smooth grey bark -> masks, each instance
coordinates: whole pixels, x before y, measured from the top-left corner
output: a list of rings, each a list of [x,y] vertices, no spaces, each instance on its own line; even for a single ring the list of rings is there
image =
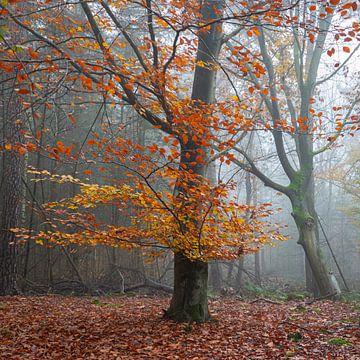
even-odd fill
[[[299,238],[298,242],[303,248],[319,289],[320,296],[328,296],[334,293],[329,273],[318,243],[318,233],[317,218],[314,200],[314,186],[313,177],[314,161],[313,136],[307,131],[300,129],[295,125],[296,131],[293,135],[298,163],[298,168],[294,167],[287,154],[283,132],[274,127],[272,133],[278,158],[284,172],[289,180],[289,186],[284,186],[275,182],[259,170],[249,154],[240,149],[237,151],[245,158],[246,164],[239,161],[235,163],[244,168],[250,168],[252,173],[260,179],[264,184],[284,194],[290,199],[292,206],[292,213],[299,232]],[[296,122],[297,118],[301,118],[307,121],[308,129],[312,128],[313,121],[310,111],[310,100],[314,95],[319,65],[326,38],[332,19],[332,14],[328,14],[325,18],[320,19],[318,24],[320,31],[313,46],[309,40],[303,42],[302,46],[307,46],[307,52],[301,47],[299,36],[294,27],[294,64],[298,89],[300,96],[300,104],[297,110],[284,79],[282,89],[287,101],[288,112],[292,120]],[[260,35],[258,38],[261,55],[268,75],[268,84],[270,92],[270,97],[262,96],[264,102],[274,125],[282,118],[282,110],[280,106],[277,84],[279,80],[265,39],[265,30],[259,26]],[[250,74],[252,80],[256,85],[261,86],[258,80]]]
[[[254,255],[254,268],[255,280],[257,284],[257,285],[261,285],[261,273],[260,256],[259,249]],[[254,178],[253,181],[253,185],[251,190],[253,202],[253,205],[256,206],[258,205],[258,196],[256,184],[256,178]]]
[[[301,198],[299,195],[290,198],[292,203],[293,215],[299,234],[299,238],[298,242],[302,247],[305,253],[308,263],[310,267],[317,286],[312,288],[315,295],[326,296],[336,295],[336,291],[333,287],[328,270],[319,246],[316,213],[313,206],[313,198],[309,196],[310,190],[307,196]]]
[[[201,261],[192,261],[190,260],[180,252],[174,254],[174,290],[169,308],[166,312],[166,316],[177,322],[195,321],[200,323],[208,321],[210,317],[208,306],[207,290],[208,270],[208,263]]]
[[[215,260],[216,261],[213,261],[209,264],[210,268],[209,273],[210,271],[210,286],[212,290],[216,293],[220,292],[222,285],[222,277],[221,270],[219,262]]]
[[[205,322],[209,320],[210,316],[208,308],[207,290],[208,284],[208,263],[198,260],[193,261],[188,259],[181,252],[175,253],[174,274],[174,291],[170,306],[167,311],[166,315],[176,321],[188,321]],[[202,29],[198,34],[199,41],[196,61],[207,65],[205,66],[197,66],[195,70],[192,92],[192,100],[194,100],[194,106],[197,106],[197,102],[210,104],[214,102],[215,93],[216,70],[215,65],[218,58],[222,42],[222,32],[220,24],[215,23],[207,30]],[[188,143],[181,142],[181,164],[185,164],[189,170],[191,170],[196,174],[202,176],[206,176],[206,165],[199,164],[191,165],[192,162],[196,161],[197,150],[202,150],[205,154],[207,150],[203,148],[191,140],[193,134],[190,134]],[[223,1],[207,0],[203,2],[201,13],[205,22],[219,17],[223,10]],[[179,192],[186,192],[186,189],[179,188]],[[186,153],[191,155],[189,159],[186,157]],[[195,130],[190,131],[195,135]]]
[[[218,261],[219,260],[214,260],[209,263],[210,270],[209,268],[209,281],[211,289],[216,293],[219,293],[221,290],[223,281],[222,276],[222,272],[221,267]],[[218,183],[216,171],[216,166],[215,161],[211,161],[208,165],[206,171],[206,177],[212,186],[216,186]]]
[[[243,280],[244,260],[244,256],[241,256],[239,260],[238,267],[238,269],[235,280],[235,284],[236,288],[240,291],[242,289],[243,285]],[[246,205],[251,205],[251,202],[253,194],[253,190],[251,182],[251,174],[250,172],[246,172],[245,179],[246,201]],[[249,145],[247,146],[251,147],[252,146],[253,134],[251,134],[250,136]]]

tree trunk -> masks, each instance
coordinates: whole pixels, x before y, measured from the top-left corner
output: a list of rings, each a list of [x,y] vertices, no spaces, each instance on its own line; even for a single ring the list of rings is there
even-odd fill
[[[210,281],[210,287],[215,293],[219,293],[221,291],[222,285],[222,272],[220,266],[220,265],[217,260],[215,260],[210,263],[209,275]],[[213,161],[208,164],[206,171],[206,177],[212,186],[214,186],[218,185],[218,182],[216,170],[216,166],[215,161]]]
[[[21,186],[22,164],[20,155],[16,149],[4,151],[3,157],[0,192],[1,193],[0,202],[1,208],[0,231],[0,295],[11,295],[16,293],[17,261],[17,253],[16,238],[10,229],[18,227],[20,221],[21,195]],[[13,146],[20,140],[21,134],[21,125],[20,121],[16,121],[15,117],[9,115],[14,112],[15,108],[19,108],[10,98],[8,113],[2,115],[9,116],[3,118],[4,124],[4,142]],[[9,110],[12,105],[12,111]]]
[[[199,323],[208,321],[210,317],[207,300],[208,265],[206,262],[190,260],[180,253],[176,253],[174,257],[174,267],[175,271],[174,286],[174,291],[170,306],[165,315],[178,322],[194,321]]]
[[[255,282],[258,284],[256,285],[261,285],[261,281],[260,264],[260,256],[259,251],[254,254],[254,260],[255,278]]]
[[[318,287],[319,291],[321,297],[326,296],[331,296],[336,294],[336,292],[332,285],[330,277],[316,239],[316,225],[314,219],[306,209],[297,207],[293,204],[293,214],[299,233],[299,239],[298,243],[302,246]]]
[[[308,260],[306,256],[305,257],[304,261],[305,275],[306,289],[310,294],[311,292],[314,296],[318,296],[319,294],[318,288],[310,265]]]
[[[21,181],[23,166],[22,157],[16,147],[23,142],[23,131],[24,115],[22,112],[22,104],[21,99],[15,91],[16,83],[12,79],[16,78],[20,71],[15,65],[11,73],[5,73],[1,74],[1,79],[4,87],[0,93],[3,95],[0,103],[0,117],[2,121],[2,137],[0,141],[9,148],[3,152],[2,158],[0,182],[0,295],[12,295],[17,293],[17,250],[16,237],[9,229],[19,227],[21,220],[21,206],[22,190]],[[24,36],[23,30],[13,25],[7,45],[16,45]],[[17,57],[21,58],[25,55],[17,53]],[[25,3],[20,7],[25,8]]]
[[[239,260],[238,261],[238,270],[236,275],[235,284],[236,289],[241,293],[241,291],[243,288],[243,278],[244,260],[244,256],[241,256]]]
[[[221,289],[222,282],[222,278],[220,266],[218,262],[216,260],[211,263],[210,264],[210,286],[214,292],[218,293]]]
[[[208,307],[207,291],[208,273],[208,263],[198,260],[192,261],[188,259],[181,253],[176,252],[174,262],[174,291],[170,306],[166,314],[170,318],[178,322],[189,321],[204,322],[210,319]],[[200,105],[205,103],[210,104],[214,102],[215,94],[216,64],[222,43],[222,33],[221,24],[213,23],[208,30],[200,30],[198,36],[199,40],[196,59],[197,63],[206,65],[196,66],[191,97],[196,107],[198,101]],[[200,164],[196,164],[196,156],[199,150],[204,154],[207,150],[193,141],[189,140],[187,144],[181,143],[181,154],[180,166],[185,165],[186,169],[198,175],[205,176],[206,170],[206,165]],[[223,1],[213,0],[206,0],[202,5],[202,21],[206,22],[219,17],[223,10]],[[199,136],[193,128],[188,135],[189,139],[195,134]],[[181,188],[177,190],[186,195],[186,189]]]

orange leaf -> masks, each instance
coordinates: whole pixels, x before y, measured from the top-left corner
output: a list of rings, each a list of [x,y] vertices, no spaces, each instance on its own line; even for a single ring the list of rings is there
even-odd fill
[[[73,115],[68,113],[69,114],[67,114],[71,122],[74,124],[76,123],[76,120]]]
[[[28,50],[31,58],[33,59],[37,59],[39,56],[39,54],[30,47],[29,46]]]
[[[199,154],[197,157],[196,155],[196,162],[199,163],[203,163],[204,159],[203,161],[203,156],[202,158]]]
[[[329,14],[333,13],[333,8],[329,7],[326,7],[325,10],[325,12]]]
[[[29,90],[25,88],[23,88],[15,90],[18,94],[29,94],[30,92]]]
[[[92,84],[92,80],[91,79],[86,77],[86,76],[81,75],[80,78],[82,82],[84,87],[89,90],[93,90]]]
[[[257,37],[260,36],[260,31],[255,27],[253,28],[252,29],[252,30]]]
[[[18,149],[18,153],[22,155],[24,155],[26,152],[26,148],[22,147],[19,147]]]
[[[27,150],[31,152],[34,152],[37,148],[35,144],[31,143],[27,143],[26,146]]]

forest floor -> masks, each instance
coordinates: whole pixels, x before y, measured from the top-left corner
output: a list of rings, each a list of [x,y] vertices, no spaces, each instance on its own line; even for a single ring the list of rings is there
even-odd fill
[[[222,298],[210,301],[210,307],[214,320],[205,324],[178,324],[163,319],[162,315],[169,302],[169,298],[140,296],[126,297],[74,297],[52,296],[27,297],[17,296],[0,298],[0,359],[14,359],[53,359],[99,359],[107,360],[116,359],[297,359],[360,359],[360,335],[358,306],[341,302],[319,301],[309,304],[294,301],[281,304],[276,304],[261,299],[253,303],[245,302],[235,298]]]

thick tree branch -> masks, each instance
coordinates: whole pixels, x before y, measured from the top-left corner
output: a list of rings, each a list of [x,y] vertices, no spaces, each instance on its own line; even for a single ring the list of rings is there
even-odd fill
[[[234,150],[240,154],[246,159],[246,164],[238,159],[234,158],[231,159],[232,162],[237,165],[242,169],[250,172],[260,179],[264,184],[264,185],[289,196],[290,192],[288,187],[277,183],[272,180],[265,175],[256,165],[246,152],[236,146],[231,148],[231,150]],[[221,151],[217,145],[211,145],[214,149],[220,152]]]
[[[151,40],[152,47],[153,53],[153,59],[154,67],[157,68],[158,66],[158,50],[157,45],[156,38],[153,26],[153,14],[151,6],[151,0],[146,0],[147,10],[148,27]]]
[[[278,99],[276,88],[276,80],[274,68],[271,57],[268,53],[265,41],[265,35],[263,29],[259,27],[260,36],[258,37],[262,58],[268,73],[269,80],[269,84],[271,100],[271,107],[269,110],[271,114],[274,125],[280,120],[281,116],[278,102],[277,97]],[[278,153],[280,162],[286,174],[290,180],[294,180],[296,173],[295,169],[292,166],[286,154],[284,142],[283,135],[281,131],[272,131],[275,143],[276,148]]]

